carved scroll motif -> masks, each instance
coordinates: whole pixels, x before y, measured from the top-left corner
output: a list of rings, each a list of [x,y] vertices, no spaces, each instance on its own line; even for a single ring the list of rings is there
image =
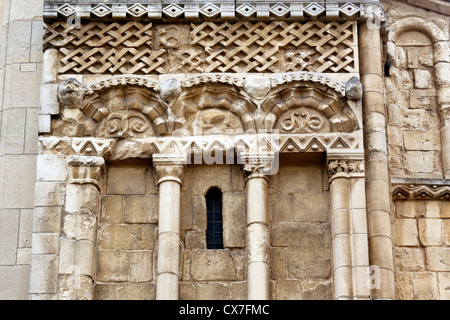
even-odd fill
[[[134,137],[145,132],[150,129],[150,124],[148,120],[144,115],[138,113],[132,112],[126,113],[113,113],[107,116],[103,121],[100,131],[104,137],[117,137],[119,138]]]
[[[320,116],[316,114],[313,114],[307,111],[291,111],[288,115],[283,117],[284,119],[281,120],[281,130],[291,133],[304,133],[317,132],[323,129],[325,125],[325,120]]]

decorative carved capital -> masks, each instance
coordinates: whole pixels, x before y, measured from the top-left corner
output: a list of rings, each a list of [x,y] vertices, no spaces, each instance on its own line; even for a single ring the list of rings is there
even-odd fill
[[[245,172],[249,174],[249,177],[256,176],[261,176],[272,175],[277,173],[279,168],[279,154],[274,152],[264,152],[252,153],[244,152],[240,154],[241,163],[245,166],[243,168]]]
[[[156,173],[159,178],[158,183],[159,184],[164,181],[172,180],[182,184],[182,179],[184,172],[185,165],[187,162],[187,156],[179,154],[153,154],[153,165],[155,169]]]
[[[100,188],[102,175],[104,168],[105,162],[102,157],[84,156],[72,156],[68,158],[68,167],[69,183],[76,184],[93,184]]]
[[[328,176],[330,180],[338,176],[342,176],[349,177],[356,174],[364,174],[365,170],[364,163],[364,153],[344,152],[340,152],[335,154],[331,152],[328,155],[327,166],[328,164]]]
[[[330,177],[331,177],[337,174],[344,174],[363,173],[364,171],[364,161],[362,160],[334,160],[328,163],[328,172]]]

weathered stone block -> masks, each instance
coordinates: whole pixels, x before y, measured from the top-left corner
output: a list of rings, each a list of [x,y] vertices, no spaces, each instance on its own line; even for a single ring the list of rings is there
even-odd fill
[[[206,237],[204,231],[192,230],[186,232],[185,237],[185,247],[190,249],[194,248],[201,249],[206,249]]]
[[[157,225],[148,224],[144,224],[139,226],[138,233],[138,243],[139,249],[144,250],[153,250],[155,247],[156,238],[155,233],[156,233]]]
[[[419,246],[418,232],[417,221],[414,219],[399,219],[394,222],[394,241],[395,245],[400,246]]]
[[[65,183],[51,182],[36,182],[35,187],[35,201],[34,199],[35,206],[60,206],[64,205],[65,199],[66,190]]]
[[[239,280],[237,274],[236,268],[232,256],[228,250],[193,250],[191,257],[191,272],[193,280],[202,281],[220,281],[218,280],[230,281]]]
[[[408,170],[412,172],[431,173],[435,172],[437,169],[437,164],[439,160],[437,152],[410,151],[405,151],[405,157],[406,159],[405,166]]]
[[[327,193],[315,194],[301,193],[303,194],[295,194],[293,198],[292,221],[323,222],[328,221],[329,204],[328,195]]]
[[[100,226],[97,234],[98,238],[98,245],[100,249],[107,250],[139,250],[138,241],[138,230],[139,226],[135,224],[129,224],[127,225],[104,225]]]
[[[440,135],[438,131],[405,131],[404,134],[404,141],[406,150],[435,151],[439,151],[441,148]]]
[[[274,194],[269,194],[269,216],[271,217],[271,221],[282,222],[287,222],[292,221],[292,195],[288,194],[280,193],[276,193]]]
[[[26,109],[22,108],[9,108],[3,111],[2,128],[2,134],[3,138],[2,149],[4,153],[11,154],[22,154],[24,151],[24,140],[26,117]]]
[[[97,226],[97,217],[84,214],[66,214],[63,219],[63,224],[62,231],[64,236],[69,239],[82,240],[89,240],[94,242],[96,238]]]
[[[450,220],[447,219],[443,221],[444,223],[444,229],[445,233],[444,234],[446,246],[450,246]]]
[[[30,272],[30,265],[10,265],[8,266],[0,266],[0,299],[5,300],[10,300],[14,299],[19,300],[28,300],[29,298]],[[36,284],[34,280],[33,286],[34,289]]]
[[[32,248],[32,254],[59,254],[59,233],[33,233],[32,240],[33,245]]]
[[[331,277],[331,248],[303,247],[290,247],[288,250],[288,272],[289,278],[318,278],[325,279]]]
[[[79,241],[60,238],[60,253],[59,274],[68,274],[87,275],[93,278],[94,274],[95,248],[95,244],[91,241],[83,240]]]
[[[444,241],[443,236],[443,225],[441,219],[418,219],[419,234],[419,238],[422,245],[427,246],[431,246],[435,245],[438,246],[443,245]]]
[[[194,166],[192,169],[192,174],[194,178],[192,180],[192,192],[195,194],[199,194],[206,195],[207,191],[212,187],[218,187],[223,193],[232,191],[232,186],[230,166],[218,165],[209,165],[205,166]]]
[[[395,260],[396,270],[403,271],[425,271],[425,259],[424,252],[419,248],[395,247],[394,250],[394,254]]]
[[[438,291],[437,281],[437,277],[435,273],[427,272],[418,272],[413,275],[412,279],[413,293],[414,300],[437,300],[439,292]]]
[[[37,179],[40,181],[65,181],[67,176],[66,163],[66,159],[64,155],[58,155],[37,155]]]
[[[284,166],[279,168],[279,173],[278,182],[279,192],[284,193],[290,194],[295,193],[299,193],[322,194],[322,171],[321,167],[317,166]]]
[[[127,282],[129,283],[119,283],[105,284],[98,283],[95,287],[95,298],[99,300],[155,300],[156,296],[156,283],[145,282],[137,283]]]
[[[442,204],[443,206],[445,202],[435,201],[426,201],[425,204],[425,215],[418,215],[419,217],[434,218],[440,218],[441,206]]]
[[[450,273],[438,273],[438,278],[439,290],[440,300],[450,300]]]
[[[414,74],[415,88],[420,89],[431,89],[433,86],[433,79],[431,73],[427,70],[414,70]]]
[[[0,213],[0,265],[14,265],[16,260],[16,255],[18,235],[19,225],[19,210],[1,210]]]
[[[329,224],[324,223],[302,222],[289,223],[279,222],[273,222],[270,226],[270,231],[271,245],[278,247],[298,246],[319,247],[323,247],[323,236],[324,228],[330,227]]]
[[[61,275],[59,278],[58,296],[59,300],[94,300],[94,290],[93,280],[91,277],[83,275]]]
[[[53,202],[58,202],[63,199],[64,199],[58,191],[57,193],[58,188],[53,189],[50,185],[45,187],[38,182],[35,186],[36,177],[36,155],[5,155],[3,158],[2,166],[3,181],[9,181],[7,188],[2,188],[1,205],[2,208],[34,208],[33,202],[35,198],[38,202],[35,204],[38,205],[46,206]],[[35,193],[35,187],[44,188],[40,190],[36,190],[36,197],[32,197]],[[49,183],[53,186],[53,183]]]
[[[427,270],[434,271],[442,271],[446,272],[450,271],[450,248],[446,247],[425,247],[426,259],[426,266]]]
[[[244,221],[246,221],[245,208],[245,193],[223,193],[222,213],[223,217],[223,236],[224,246],[229,248],[233,247],[237,248],[241,248],[245,246],[245,234],[246,230]]]
[[[303,293],[301,281],[299,280],[281,280],[276,282],[275,289],[273,293],[272,293],[274,297],[275,300],[302,300],[302,293]]]
[[[55,207],[34,207],[33,228],[34,232],[59,232],[61,227],[61,216],[62,208],[59,206]]]
[[[126,223],[158,223],[158,217],[159,199],[158,195],[147,195],[145,196],[124,196],[123,200],[124,212],[124,219]]]
[[[413,272],[401,272],[397,271],[396,274],[395,282],[396,294],[397,299],[402,300],[412,300],[413,298],[413,293],[412,280]]]
[[[128,252],[124,251],[120,251],[99,251],[97,255],[97,277],[98,281],[103,282],[115,282],[128,281],[129,263],[128,258]]]
[[[90,215],[97,216],[100,210],[100,199],[99,192],[96,186],[91,184],[68,184],[66,190],[66,194],[65,209],[67,213],[76,214],[86,214]]]
[[[31,294],[36,293],[57,293],[57,283],[58,265],[59,259],[57,255],[32,255],[31,266],[30,291]]]
[[[199,283],[196,285],[197,289],[197,300],[225,300],[229,299],[229,288],[227,284],[219,282],[209,282],[205,283]]]
[[[303,279],[302,282],[302,291],[303,289],[302,298],[304,300],[332,300],[332,280],[330,279],[321,280],[315,279]]]
[[[107,194],[136,194],[134,195],[142,194],[146,194],[146,166],[127,166],[112,166],[108,168],[107,179]]]
[[[423,109],[428,111],[432,111],[436,110],[436,91],[433,89],[428,89],[426,90],[412,90],[410,96],[410,108],[413,109]]]
[[[270,263],[271,279],[277,280],[278,279],[286,279],[287,277],[287,255],[286,248],[276,248],[276,247],[271,249],[271,253],[270,255],[271,261]]]
[[[101,223],[112,224],[118,224],[122,222],[123,214],[123,196],[104,196],[102,199],[102,211],[100,219]]]

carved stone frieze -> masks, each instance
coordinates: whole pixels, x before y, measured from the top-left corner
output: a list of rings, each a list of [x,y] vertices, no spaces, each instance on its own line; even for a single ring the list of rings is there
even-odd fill
[[[44,19],[73,19],[75,23],[77,19],[112,19],[167,20],[176,19],[195,20],[204,19],[225,20],[244,19],[251,20],[255,19],[262,20],[295,20],[299,21],[312,19],[341,20],[351,19],[360,20],[377,19],[384,24],[387,19],[384,8],[380,3],[373,1],[356,0],[342,2],[327,0],[326,4],[322,1],[296,0],[287,0],[280,2],[256,1],[239,1],[221,0],[211,1],[207,0],[193,1],[179,1],[175,2],[165,1],[149,1],[143,0],[137,3],[121,0],[117,0],[112,4],[93,0],[80,2],[75,0],[46,0],[44,6]]]
[[[392,182],[392,196],[393,200],[443,200],[450,201],[450,186],[447,180],[437,180],[433,181],[429,179],[396,179],[394,178]]]
[[[138,158],[151,158],[155,154],[163,154],[170,152],[185,154],[188,162],[190,158],[186,155],[200,154],[204,157],[212,157],[214,163],[224,162],[228,159],[234,160],[235,156],[243,153],[254,154],[267,152],[276,153],[297,153],[340,151],[359,149],[362,144],[361,136],[354,134],[328,133],[316,133],[296,135],[288,134],[278,134],[274,132],[265,134],[254,134],[222,135],[178,136],[123,139],[82,137],[76,138],[48,136],[40,138],[40,154],[55,154],[89,156],[100,156],[110,161]]]
[[[322,73],[358,73],[357,40],[356,34],[357,23],[353,21],[332,21],[327,23],[322,21],[294,22],[283,21],[263,22],[240,21],[232,22],[195,22],[191,24],[164,24],[144,23],[135,21],[110,23],[94,21],[75,27],[64,20],[46,23],[44,38],[44,48],[56,48],[59,52],[59,74],[158,74],[181,73],[246,73],[250,72],[267,73],[278,73],[296,71],[308,71]]]

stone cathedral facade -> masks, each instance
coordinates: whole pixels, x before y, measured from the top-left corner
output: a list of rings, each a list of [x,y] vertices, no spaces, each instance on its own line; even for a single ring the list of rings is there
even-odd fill
[[[110,300],[119,299],[249,300],[450,299],[450,2],[444,0],[318,1],[140,0],[1,0],[0,5],[0,86],[1,90],[0,179],[0,299]]]

